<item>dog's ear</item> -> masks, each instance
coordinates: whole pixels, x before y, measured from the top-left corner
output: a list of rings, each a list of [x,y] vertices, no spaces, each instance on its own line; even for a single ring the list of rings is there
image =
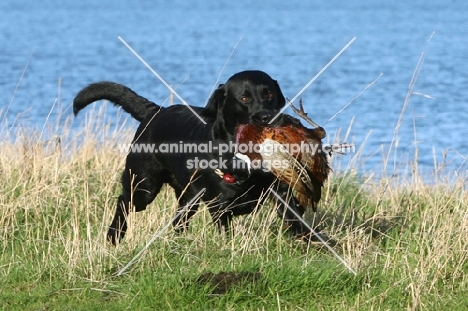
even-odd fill
[[[281,108],[285,106],[286,102],[284,95],[283,95],[278,83],[276,80],[274,80],[276,89],[276,92],[278,100],[279,108]]]
[[[218,111],[221,105],[225,98],[225,88],[224,84],[220,84],[218,88],[214,91],[209,100],[205,108],[201,114],[201,116],[209,118],[216,118],[217,116]]]

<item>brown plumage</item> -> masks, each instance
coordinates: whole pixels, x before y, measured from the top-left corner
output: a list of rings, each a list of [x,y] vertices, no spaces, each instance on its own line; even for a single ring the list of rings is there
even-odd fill
[[[321,189],[330,171],[327,155],[322,148],[322,143],[321,139],[326,136],[325,130],[320,127],[313,129],[309,129],[303,126],[298,119],[289,116],[285,116],[285,120],[281,125],[269,127],[247,124],[238,126],[236,133],[236,143],[246,145],[250,142],[259,145],[255,148],[251,148],[246,152],[241,154],[237,154],[238,157],[248,161],[262,161],[271,171],[277,178],[291,187],[293,194],[302,206],[307,207],[311,207],[315,212],[317,204],[321,197]]]

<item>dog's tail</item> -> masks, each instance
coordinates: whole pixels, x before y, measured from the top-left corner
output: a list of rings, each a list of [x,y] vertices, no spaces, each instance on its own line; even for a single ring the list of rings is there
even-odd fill
[[[103,99],[111,101],[114,105],[122,107],[123,110],[129,113],[132,117],[141,122],[149,112],[153,112],[156,109],[160,109],[160,106],[137,94],[129,88],[121,84],[110,82],[100,82],[91,84],[80,91],[75,98],[73,104],[73,110],[75,115],[77,115],[79,111],[88,105],[98,100],[103,100]]]

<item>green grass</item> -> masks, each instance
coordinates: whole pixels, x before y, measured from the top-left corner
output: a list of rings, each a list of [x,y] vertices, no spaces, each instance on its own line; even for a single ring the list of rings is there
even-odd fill
[[[194,218],[189,232],[178,237],[169,229],[157,239],[132,267],[119,277],[115,276],[175,214],[176,200],[171,189],[165,188],[147,210],[129,217],[129,231],[124,241],[116,247],[106,244],[105,234],[111,219],[120,190],[120,173],[123,168],[124,156],[117,151],[116,143],[131,141],[131,133],[123,130],[108,134],[105,124],[98,128],[88,125],[79,137],[84,139],[82,144],[66,144],[52,140],[45,142],[41,135],[17,134],[18,139],[3,141],[0,151],[0,255],[0,305],[2,310],[326,310],[439,310],[468,307],[468,193],[463,179],[449,183],[438,181],[424,183],[415,173],[407,178],[368,178],[354,174],[352,170],[332,175],[325,186],[319,214],[307,214],[307,219],[322,223],[321,227],[339,243],[334,248],[358,274],[353,276],[326,248],[291,240],[276,216],[273,202],[261,207],[256,213],[234,219],[234,237],[228,238],[220,235],[212,224],[206,209],[202,208]],[[259,276],[254,279],[246,279],[219,294],[213,284],[200,282],[200,277],[207,272],[247,272]]]

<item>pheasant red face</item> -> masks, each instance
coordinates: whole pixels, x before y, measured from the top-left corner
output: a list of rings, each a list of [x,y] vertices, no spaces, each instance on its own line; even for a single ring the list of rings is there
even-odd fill
[[[223,176],[223,180],[227,183],[233,183],[235,182],[235,178],[230,174],[226,173]]]

